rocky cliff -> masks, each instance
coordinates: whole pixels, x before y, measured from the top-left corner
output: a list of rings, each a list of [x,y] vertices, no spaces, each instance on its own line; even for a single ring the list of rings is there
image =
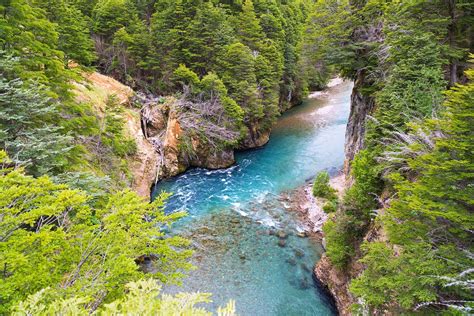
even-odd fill
[[[168,97],[153,100],[146,103],[141,112],[142,116],[142,126],[147,139],[153,144],[160,156],[157,173],[157,179],[161,179],[177,175],[183,172],[190,167],[199,167],[211,169],[217,169],[229,167],[235,163],[234,156],[234,149],[230,146],[217,146],[209,140],[208,136],[205,132],[201,132],[189,127],[187,113],[183,112],[180,106],[180,101],[172,97]]]
[[[149,197],[151,188],[155,181],[159,157],[155,148],[145,136],[142,131],[141,124],[141,117],[140,108],[132,105],[132,101],[135,94],[131,88],[121,83],[110,77],[95,72],[90,73],[83,73],[84,81],[73,82],[76,97],[76,101],[82,104],[90,104],[93,114],[97,119],[100,125],[102,124],[106,115],[108,101],[113,95],[121,109],[120,114],[124,123],[124,138],[131,139],[136,143],[136,152],[125,159],[129,175],[119,171],[112,170],[95,170],[95,172],[104,173],[109,176],[111,172],[116,172],[121,174],[117,177],[128,179],[125,182],[140,195],[144,197]],[[103,153],[97,153],[90,151],[89,155],[95,156],[104,155]],[[87,145],[92,141],[89,140],[79,140]],[[105,155],[113,155],[106,152]],[[101,157],[95,157],[94,161]]]
[[[346,179],[345,185],[349,186],[353,183],[350,175],[352,162],[357,153],[363,149],[365,145],[366,127],[367,121],[375,109],[375,100],[373,92],[374,78],[376,74],[372,73],[369,74],[366,69],[354,69],[354,86],[351,98],[351,109],[346,131],[344,172]],[[314,272],[316,276],[327,288],[334,297],[339,311],[341,315],[351,315],[351,305],[358,303],[349,290],[351,280],[356,277],[363,271],[364,267],[358,261],[361,256],[358,245],[355,254],[348,266],[344,271],[340,271],[332,265],[328,257],[324,255],[315,267]],[[383,26],[380,21],[374,20],[374,23],[356,29],[352,35],[353,41],[361,44],[361,48],[356,52],[359,59],[371,59],[371,43],[383,42]],[[377,224],[372,224],[367,233],[364,240],[374,241],[377,240],[383,240],[384,236],[382,229]],[[354,8],[361,8],[365,5],[365,1],[350,1]]]
[[[362,70],[357,72],[357,76],[355,81],[351,99],[351,110],[346,130],[344,173],[349,177],[351,163],[355,156],[364,146],[364,142],[367,117],[373,111],[375,104],[374,98],[368,94],[364,94],[363,90],[367,86],[366,75],[365,71]]]
[[[93,114],[97,119],[99,125],[105,124],[109,99],[113,96],[121,109],[120,114],[124,122],[124,138],[133,140],[136,146],[135,154],[125,157],[127,171],[117,170],[122,162],[120,157],[111,158],[113,153],[104,149],[94,151],[93,147],[101,143],[101,139],[85,140],[85,145],[90,147],[92,164],[106,156],[115,162],[108,165],[107,161],[95,171],[110,176],[114,172],[113,178],[124,182],[142,196],[149,197],[152,187],[157,181],[177,175],[193,167],[212,169],[228,168],[235,163],[234,150],[244,150],[263,146],[269,141],[270,130],[263,130],[255,123],[244,132],[238,130],[227,120],[221,117],[226,115],[212,108],[213,104],[205,103],[194,103],[184,98],[150,96],[136,93],[129,87],[109,77],[96,72],[83,73],[84,81],[74,82],[77,102],[91,105]]]

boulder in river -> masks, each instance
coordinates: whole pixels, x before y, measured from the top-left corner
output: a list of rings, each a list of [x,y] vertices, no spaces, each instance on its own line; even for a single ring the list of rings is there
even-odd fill
[[[294,252],[296,256],[297,257],[301,258],[305,256],[305,254],[303,250],[298,248],[296,248],[295,247]]]
[[[288,233],[284,232],[286,231],[281,230],[277,232],[277,237],[281,239],[285,239],[288,238]]]

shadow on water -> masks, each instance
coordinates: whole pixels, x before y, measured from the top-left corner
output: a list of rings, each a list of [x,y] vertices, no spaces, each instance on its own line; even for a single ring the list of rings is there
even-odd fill
[[[301,225],[279,195],[285,192],[299,187],[321,170],[337,171],[343,165],[345,129],[348,116],[352,83],[346,82],[330,89],[326,95],[316,100],[310,100],[284,114],[274,128],[270,141],[264,148],[236,153],[237,164],[229,169],[211,171],[203,169],[193,169],[177,177],[160,182],[154,190],[154,195],[164,190],[174,193],[166,207],[167,213],[184,208],[190,215],[174,226],[174,231],[192,240],[195,251],[192,261],[198,269],[189,273],[189,277],[185,279],[183,287],[166,286],[164,292],[171,293],[186,291],[209,292],[213,294],[212,307],[224,305],[230,298],[236,300],[237,312],[241,315],[335,315],[336,311],[333,302],[324,290],[313,280],[313,265],[320,257],[323,250],[319,242],[311,239],[298,237],[296,233]]]

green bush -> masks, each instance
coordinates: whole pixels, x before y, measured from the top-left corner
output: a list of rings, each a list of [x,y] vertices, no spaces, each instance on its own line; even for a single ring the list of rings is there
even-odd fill
[[[323,207],[323,211],[326,213],[333,213],[337,211],[338,205],[338,201],[336,200],[329,200],[329,201],[325,203]]]
[[[338,216],[327,221],[323,227],[323,231],[326,239],[326,253],[332,263],[336,268],[341,269],[345,268],[354,254],[354,243],[352,242],[351,231],[351,226],[352,218],[346,214],[338,214]]]
[[[337,197],[334,189],[330,187],[329,182],[330,178],[328,173],[326,171],[322,171],[324,172],[321,172],[317,175],[313,185],[313,195],[316,197],[325,198],[329,200],[337,199]]]

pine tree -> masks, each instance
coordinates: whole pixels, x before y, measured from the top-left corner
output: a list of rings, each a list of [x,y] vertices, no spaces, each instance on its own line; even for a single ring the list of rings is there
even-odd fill
[[[190,26],[188,43],[190,55],[189,67],[196,72],[199,76],[203,76],[208,72],[217,70],[218,57],[223,54],[225,47],[231,43],[234,37],[233,31],[228,21],[228,17],[224,9],[213,5],[212,2],[205,2],[197,7],[196,15],[192,21]]]
[[[402,143],[396,141],[392,150],[386,152],[387,163],[405,161],[405,165],[390,174],[389,178],[393,183],[397,196],[382,219],[388,234],[390,244],[381,243],[367,244],[364,249],[368,252],[362,260],[368,267],[359,278],[353,281],[352,290],[372,307],[398,307],[400,313],[415,309],[420,311],[433,312],[440,308],[447,308],[468,313],[471,309],[472,289],[472,228],[474,224],[474,217],[472,213],[474,206],[474,189],[471,184],[474,180],[474,138],[473,134],[474,118],[474,85],[472,81],[465,86],[458,85],[447,93],[447,99],[438,119],[428,119],[421,125],[413,127],[412,134],[405,135],[402,139],[414,139],[418,141]],[[474,71],[468,70],[468,78],[474,79]],[[411,176],[405,176],[408,169]]]
[[[261,43],[264,38],[264,34],[257,17],[254,8],[252,0],[244,0],[242,7],[242,11],[239,15],[238,21],[238,25],[237,29],[240,42],[249,47],[253,51],[259,51]]]
[[[90,65],[95,59],[94,44],[91,38],[87,18],[73,5],[68,3],[63,0],[35,0],[35,4],[46,12],[47,19],[52,22],[57,24],[58,38],[58,49],[64,53],[64,61],[67,66],[68,60],[73,60],[81,64]]]
[[[26,85],[19,79],[8,80],[2,74],[18,64],[8,59],[0,62],[0,146],[8,152],[15,164],[23,165],[31,174],[40,175],[52,172],[61,172],[68,163],[68,154],[72,147],[72,140],[70,136],[64,135],[57,123],[60,119],[56,103],[47,96],[47,91],[34,83]]]
[[[236,43],[228,46],[226,52],[221,59],[220,72],[222,79],[229,91],[229,95],[234,99],[245,112],[245,121],[247,124],[254,123],[264,116],[264,111],[261,102],[258,97],[257,84],[257,79],[255,73],[255,60],[249,47],[241,43]]]
[[[34,79],[45,85],[51,84],[55,92],[64,94],[67,88],[68,76],[64,71],[63,58],[64,56],[62,52],[58,50],[58,34],[56,26],[47,19],[42,9],[33,7],[25,0],[12,0],[5,3],[0,4],[0,43],[2,50],[8,54],[19,57],[19,63],[15,72],[16,76],[26,80],[29,79]]]

